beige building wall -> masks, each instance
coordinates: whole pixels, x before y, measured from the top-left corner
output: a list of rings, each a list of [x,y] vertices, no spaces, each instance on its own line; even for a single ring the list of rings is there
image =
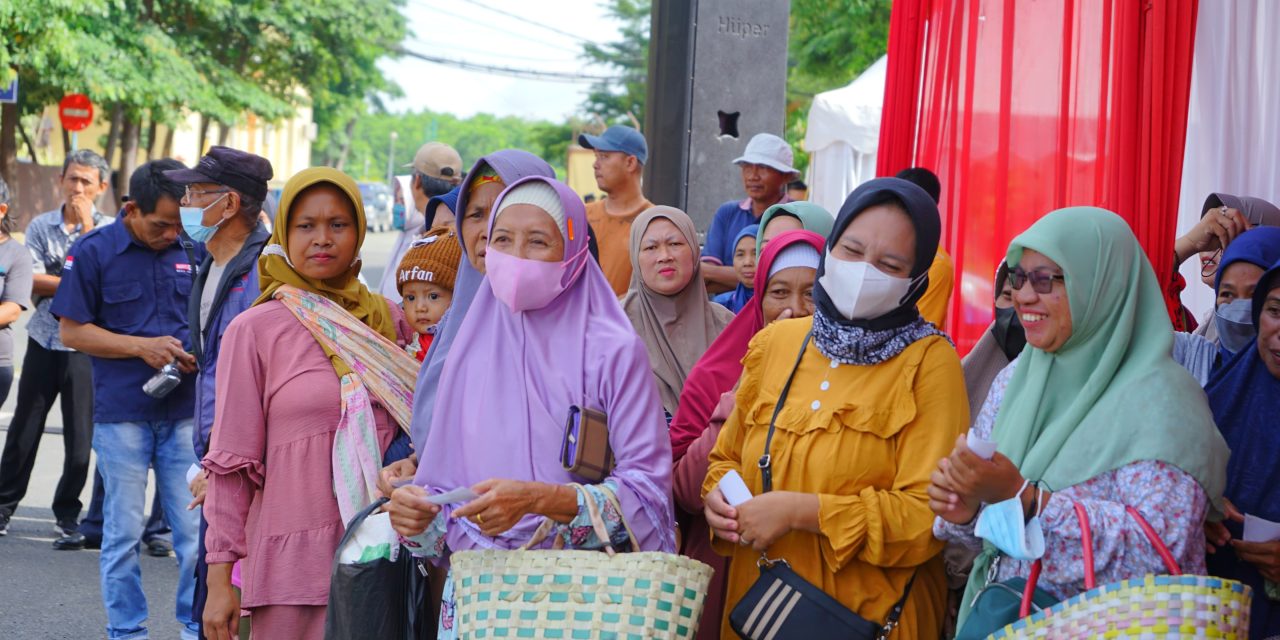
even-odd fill
[[[311,144],[317,134],[310,106],[300,106],[293,118],[273,123],[265,122],[251,114],[245,114],[229,131],[226,144],[264,157],[271,161],[275,176],[271,183],[273,187],[281,186],[290,176],[310,166]],[[25,118],[28,133],[36,150],[36,156],[40,164],[60,167],[65,157],[57,115],[57,105],[50,105],[39,118]],[[200,115],[191,113],[174,128],[171,157],[192,166],[206,150],[219,140],[219,126],[215,123],[209,127],[204,148],[199,148]],[[76,148],[88,148],[103,154],[109,125],[98,112],[94,124],[74,135]],[[161,125],[156,132],[155,157],[164,157],[164,144],[169,130]],[[30,156],[25,142],[19,137],[18,157],[20,161],[28,161]],[[141,164],[147,160],[146,149],[140,147],[138,160]],[[119,167],[118,151],[112,166]]]

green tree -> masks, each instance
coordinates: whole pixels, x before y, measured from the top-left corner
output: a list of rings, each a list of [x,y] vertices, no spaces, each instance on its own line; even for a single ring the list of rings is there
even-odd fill
[[[805,133],[809,110],[814,94],[846,85],[886,52],[891,0],[791,0],[791,21],[789,33],[789,64],[787,87],[787,138],[799,153]],[[807,154],[797,153],[797,167],[803,170],[808,164]]]
[[[405,33],[400,0],[365,0],[359,4],[341,0],[26,0],[0,3],[0,82],[7,83],[16,70],[21,82],[20,104],[0,112],[0,174],[9,175],[15,153],[14,133],[20,112],[33,113],[70,92],[85,92],[113,124],[107,147],[120,138],[122,179],[127,179],[145,123],[173,123],[186,109],[203,115],[202,140],[211,122],[230,125],[249,112],[271,122],[292,115],[297,107],[310,101],[324,148],[333,130],[345,127],[373,95],[397,90],[377,70],[375,61],[394,50]]]
[[[587,114],[599,116],[608,123],[632,124],[631,115],[638,122],[644,122],[650,31],[651,0],[608,0],[607,16],[622,23],[620,40],[604,44],[584,43],[582,57],[587,61],[612,68],[618,74],[615,81],[594,83],[582,107]]]
[[[352,129],[350,156],[346,170],[361,180],[380,181],[385,179],[392,131],[397,134],[392,165],[399,176],[411,172],[402,165],[410,164],[419,145],[432,140],[444,141],[454,147],[463,159],[465,170],[481,156],[503,148],[518,148],[525,149],[543,158],[563,176],[568,145],[581,127],[581,122],[572,120],[566,123],[527,120],[511,116],[501,117],[481,113],[468,118],[460,118],[454,115],[423,110],[404,113],[373,113],[359,118]]]

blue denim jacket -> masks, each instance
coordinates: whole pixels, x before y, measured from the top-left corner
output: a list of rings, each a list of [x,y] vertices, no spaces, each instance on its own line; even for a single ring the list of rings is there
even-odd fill
[[[213,265],[212,257],[206,258],[201,264],[188,306],[188,317],[194,342],[199,342],[196,353],[199,367],[195,401],[195,427],[193,431],[193,443],[197,459],[202,459],[206,452],[214,419],[216,369],[222,336],[233,319],[251,306],[260,294],[258,271],[258,257],[271,235],[260,225],[246,240],[239,253],[228,263],[210,309],[207,327],[199,327],[200,304],[209,271]]]

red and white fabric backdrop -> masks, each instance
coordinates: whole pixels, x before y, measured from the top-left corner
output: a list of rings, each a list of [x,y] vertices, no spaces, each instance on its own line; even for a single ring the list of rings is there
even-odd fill
[[[1159,274],[1171,273],[1195,28],[1196,0],[1062,0],[1055,2],[1016,2],[1012,0],[895,0],[889,38],[889,65],[878,160],[878,175],[890,175],[912,164],[935,169],[943,182],[944,245],[955,259],[957,280],[949,315],[949,329],[962,353],[966,354],[992,320],[992,277],[1011,239],[1045,213],[1064,206],[1097,205],[1116,211],[1130,222]]]
[[[1179,215],[1178,234],[1184,233],[1198,221],[1206,195],[1216,192],[1255,196],[1280,204],[1280,38],[1280,2],[1202,2],[1198,20]],[[1199,319],[1213,306],[1213,290],[1199,282],[1200,264],[1190,259],[1181,270],[1189,285],[1181,298]]]

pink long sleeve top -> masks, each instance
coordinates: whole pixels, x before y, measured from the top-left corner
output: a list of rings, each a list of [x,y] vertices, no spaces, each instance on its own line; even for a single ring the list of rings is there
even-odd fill
[[[225,563],[243,559],[242,608],[271,605],[326,605],[331,563],[344,529],[333,490],[331,452],[341,411],[340,384],[328,357],[310,334],[279,301],[271,301],[245,311],[227,328],[218,362],[215,416],[209,451],[202,463],[210,473],[205,506],[207,563]],[[389,413],[373,401],[380,449],[385,450],[398,428]],[[390,304],[402,340],[407,333],[400,307]]]

